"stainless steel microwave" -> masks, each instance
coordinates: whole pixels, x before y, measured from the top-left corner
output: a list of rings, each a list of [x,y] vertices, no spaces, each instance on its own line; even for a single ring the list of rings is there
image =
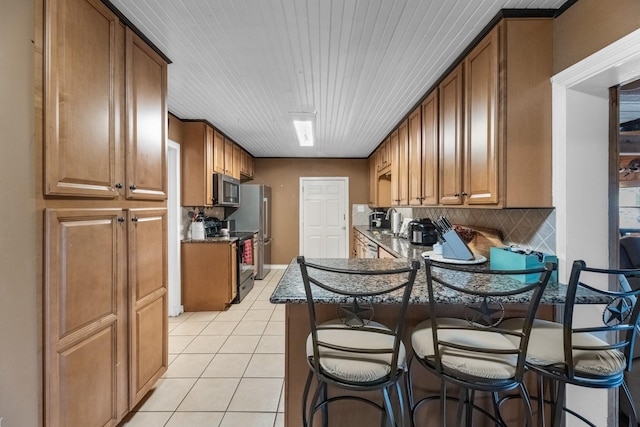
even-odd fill
[[[240,203],[240,181],[230,176],[222,174],[214,173],[213,176],[213,205],[217,206],[239,207]]]

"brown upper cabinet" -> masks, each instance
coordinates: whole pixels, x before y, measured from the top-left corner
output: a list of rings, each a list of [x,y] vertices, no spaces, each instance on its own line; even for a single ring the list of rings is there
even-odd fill
[[[399,143],[398,128],[392,132],[387,141],[382,147],[381,156],[384,156],[388,150],[391,159],[390,166],[390,177],[397,177],[399,174],[399,160],[398,151]],[[378,202],[383,206],[387,206],[396,205],[400,197],[397,183],[397,179],[390,178],[390,194],[391,198],[388,202],[386,198],[379,198]]]
[[[520,19],[512,18],[501,21],[466,57],[464,63],[465,83],[464,184],[462,194],[464,204],[513,208],[552,206],[551,187],[551,89],[550,78],[552,71],[552,20],[547,18],[533,19]]]
[[[392,164],[393,156],[393,144],[390,137],[381,144],[378,150],[377,161],[377,165],[378,173],[382,175],[390,172]]]
[[[98,0],[81,1],[61,0],[57,2],[45,2],[47,34],[45,41],[45,76],[44,101],[45,117],[44,140],[44,194],[51,196],[78,196],[108,198],[118,198],[123,185],[124,175],[122,159],[124,84],[124,28],[114,13]]]
[[[391,175],[392,195],[395,187],[395,195],[391,201],[391,206],[404,206],[408,205],[409,165],[408,159],[409,137],[408,120],[405,120],[398,128],[396,141],[397,145],[392,153],[392,171]]]
[[[439,190],[440,204],[446,205],[453,204],[460,204],[462,200],[462,161],[463,125],[462,121],[463,101],[462,89],[463,85],[463,65],[459,64],[439,85],[439,164]]]
[[[239,180],[240,178],[241,173],[242,157],[242,150],[238,145],[234,144],[233,147],[233,164],[231,176]]]
[[[226,175],[233,176],[233,149],[234,143],[229,139],[225,137],[224,140],[224,172]]]
[[[408,121],[408,205],[421,205],[424,198],[422,188],[422,165],[424,161],[422,151],[422,107],[420,106],[409,115]]]
[[[253,157],[247,152],[245,150],[241,150],[241,167],[240,171],[241,175],[249,179],[253,179],[255,166]]]
[[[128,27],[126,33],[126,91],[127,95],[126,146],[126,199],[166,200],[167,194],[166,142],[167,122],[167,107],[166,103],[167,85],[167,62]]]
[[[438,178],[439,174],[438,139],[439,120],[438,99],[438,89],[435,89],[423,102],[421,106],[421,134],[420,141],[421,175],[421,184],[419,188],[421,196],[419,199],[421,205],[438,205]],[[418,201],[416,197],[410,200],[410,204]],[[416,194],[418,189],[416,185]]]
[[[222,134],[216,130],[214,130],[214,153],[213,168],[215,173],[225,174],[225,140]]]
[[[182,176],[181,183],[182,188],[181,203],[185,206],[211,206],[213,202],[213,182],[212,177],[214,170],[214,136],[215,130],[204,122],[183,122],[183,141],[181,145]]]
[[[166,173],[166,124],[167,62],[129,29],[125,29],[115,14],[99,1],[89,0],[81,2],[68,0],[46,4],[48,35],[45,47],[45,125],[44,194],[50,196],[67,196],[118,199],[124,186],[126,199],[165,200],[167,184]],[[66,10],[64,18],[55,16],[62,10]],[[138,120],[144,116],[144,127]]]
[[[227,139],[218,131],[204,121],[184,121],[182,125],[183,141],[181,145],[182,177],[182,196],[181,203],[185,206],[212,206],[213,200],[213,182],[212,177],[213,173],[226,173],[240,180],[241,174],[247,178],[253,178],[254,170],[254,158],[239,146]],[[231,154],[231,166],[226,169],[225,151]],[[222,158],[222,165],[218,164]]]
[[[370,207],[377,207],[378,203],[378,186],[377,163],[377,151],[370,156],[369,161],[369,201],[368,203]]]
[[[405,179],[402,158],[403,137],[406,121],[402,122],[396,131],[402,130],[400,138],[396,141],[391,137],[379,146],[382,154],[388,145],[399,161],[391,166],[391,179],[398,184],[391,187],[391,205],[404,206],[430,205],[501,208],[551,207],[551,118],[552,22],[550,18],[505,18],[487,33],[449,74],[443,77],[438,85],[408,117],[408,199],[405,203],[402,184]],[[382,166],[378,161],[378,176]]]

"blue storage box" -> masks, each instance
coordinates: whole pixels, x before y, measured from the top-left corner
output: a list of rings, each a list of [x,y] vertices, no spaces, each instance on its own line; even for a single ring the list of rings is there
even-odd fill
[[[490,268],[497,270],[521,270],[541,267],[547,262],[553,262],[557,264],[557,256],[553,255],[536,252],[530,254],[518,253],[513,251],[508,247],[492,247],[490,250]],[[533,282],[540,276],[537,274],[530,274],[528,275],[513,275],[514,278],[522,282]],[[552,274],[548,283],[557,283],[558,279],[557,268]],[[540,260],[540,254],[543,260]]]

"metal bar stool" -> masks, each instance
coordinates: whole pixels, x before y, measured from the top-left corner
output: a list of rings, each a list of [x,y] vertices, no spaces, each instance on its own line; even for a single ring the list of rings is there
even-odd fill
[[[330,267],[325,259],[314,263],[309,262],[301,256],[296,259],[300,266],[309,310],[311,331],[306,342],[306,354],[310,369],[302,397],[303,426],[313,426],[315,412],[321,409],[324,426],[329,426],[328,404],[339,400],[350,399],[365,403],[378,409],[382,413],[381,425],[397,426],[390,395],[395,387],[399,400],[399,425],[405,426],[404,413],[405,409],[399,380],[406,366],[406,350],[401,340],[404,327],[408,302],[420,263],[416,261],[401,263],[393,260],[379,263],[380,270],[360,270]],[[396,300],[400,299],[398,316],[394,325],[384,325],[373,320],[374,304],[386,302],[386,296]],[[340,301],[336,319],[320,322],[316,317],[316,303],[328,294]],[[328,396],[327,385],[354,392],[381,390],[383,397],[382,405],[361,396],[353,395]],[[318,382],[310,402],[309,393],[313,377]],[[340,260],[344,265],[357,260]]]
[[[433,263],[429,258],[425,257],[430,317],[416,326],[411,337],[414,356],[410,362],[407,384],[412,420],[416,426],[416,410],[427,401],[439,400],[442,426],[447,426],[447,400],[458,400],[458,413],[455,425],[473,426],[472,416],[474,411],[479,412],[500,426],[506,425],[499,411],[499,393],[518,389],[526,410],[527,426],[533,424],[529,397],[523,382],[525,370],[525,359],[530,328],[534,318],[543,292],[555,267],[552,263],[536,269],[503,271],[478,269],[471,271],[463,267]],[[416,401],[411,379],[412,371],[411,366],[414,361],[440,379],[440,396],[428,396]],[[501,326],[504,315],[503,301],[528,304],[526,317],[521,331],[512,331]],[[453,297],[458,298],[465,308],[466,319],[437,316],[440,295],[449,300]],[[494,414],[474,404],[473,398],[476,391],[490,392],[493,403]],[[461,389],[459,398],[447,397],[447,384],[455,384]]]
[[[637,426],[638,420],[632,398],[624,379],[624,371],[631,371],[634,345],[639,320],[640,304],[636,304],[640,289],[633,291],[626,278],[640,275],[640,269],[603,269],[587,267],[585,261],[577,260],[573,264],[567,291],[563,323],[538,320],[533,323],[527,358],[527,368],[539,375],[538,396],[540,411],[544,409],[543,378],[555,385],[551,403],[553,426],[562,426],[565,412],[571,414],[590,426],[596,426],[577,412],[565,406],[566,384],[592,388],[609,389],[621,387],[631,408],[632,425]],[[601,317],[597,319],[580,319],[580,328],[574,324],[574,306],[585,292],[602,296],[602,303],[606,305]],[[522,326],[522,319],[511,319],[502,324],[508,328],[517,332]],[[585,284],[585,280],[609,287],[609,291]]]

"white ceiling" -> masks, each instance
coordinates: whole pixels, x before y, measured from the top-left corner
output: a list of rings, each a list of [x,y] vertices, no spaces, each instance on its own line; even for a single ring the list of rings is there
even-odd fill
[[[170,112],[183,119],[206,119],[256,157],[367,157],[408,112],[501,9],[560,8],[567,0],[135,0],[110,0],[151,42],[170,58],[168,85],[168,106]],[[290,112],[314,112],[316,124],[316,143],[314,147],[298,147]]]

